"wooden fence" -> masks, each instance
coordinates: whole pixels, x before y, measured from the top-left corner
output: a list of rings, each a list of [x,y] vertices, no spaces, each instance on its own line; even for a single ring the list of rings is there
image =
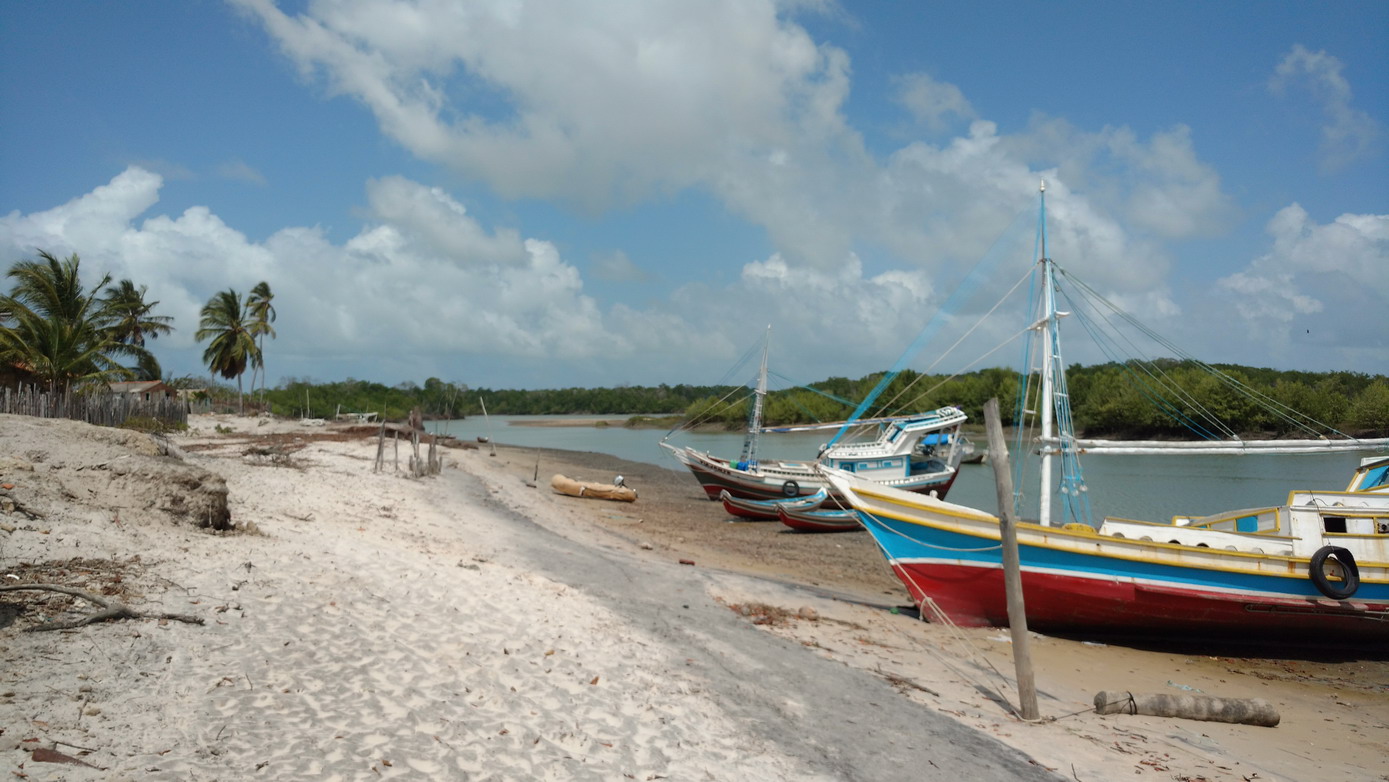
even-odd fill
[[[109,393],[100,394],[84,393],[65,394],[48,392],[34,386],[0,389],[0,413],[47,418],[61,418],[82,421],[97,425],[116,427],[133,418],[148,418],[186,425],[188,416],[188,408],[185,400],[162,398],[146,400],[131,396]]]

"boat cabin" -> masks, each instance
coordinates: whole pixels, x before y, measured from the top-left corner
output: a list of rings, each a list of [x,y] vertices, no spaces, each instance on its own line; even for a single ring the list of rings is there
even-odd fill
[[[1231,511],[1206,517],[1176,517],[1168,524],[1106,518],[1098,531],[1102,535],[1258,554],[1307,557],[1326,545],[1348,548],[1359,561],[1389,562],[1389,493],[1295,491],[1290,494],[1287,505],[1272,507]]]
[[[1347,490],[1351,492],[1389,492],[1389,457],[1381,456],[1364,458],[1354,474]]]

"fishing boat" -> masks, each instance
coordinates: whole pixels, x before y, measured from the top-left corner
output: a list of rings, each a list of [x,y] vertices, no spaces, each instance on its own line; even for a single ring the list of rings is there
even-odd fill
[[[756,500],[781,500],[812,495],[828,486],[816,467],[820,466],[853,472],[867,479],[907,491],[947,496],[969,442],[960,431],[968,416],[955,407],[944,407],[919,414],[855,419],[848,425],[842,422],[764,428],[762,419],[767,387],[768,339],[764,339],[759,374],[753,397],[741,455],[736,459],[721,458],[688,446],[678,446],[668,442],[674,430],[659,443],[693,474],[710,500],[718,500],[725,491],[732,497]],[[759,441],[762,434],[816,431],[837,431],[836,437],[813,460],[767,460],[758,458]],[[848,430],[856,434],[838,441]],[[879,386],[885,387],[888,377]]]
[[[1045,189],[1043,185],[1033,314],[1027,320],[1040,344],[1041,364],[1026,374],[1040,383],[1035,400],[1020,395],[1020,411],[1034,400],[1040,416],[1040,435],[1016,450],[1040,455],[1037,518],[1014,522],[1028,628],[1066,634],[1179,638],[1279,638],[1324,644],[1389,640],[1389,457],[1365,458],[1346,491],[1294,490],[1280,504],[1197,517],[1176,516],[1164,524],[1112,518],[1093,522],[1079,456],[1107,448],[1104,441],[1080,441],[1074,436],[1057,327],[1065,313],[1056,311],[1060,271],[1045,251]],[[824,470],[835,494],[852,506],[925,616],[941,615],[963,626],[1007,624],[1000,517],[988,512],[866,481],[846,471]],[[1385,450],[1389,440],[1330,439],[1247,441],[1223,438],[1204,444],[1180,442],[1177,451],[1233,454],[1306,450]],[[1171,443],[1118,443],[1112,449],[1124,453],[1155,453]],[[1019,482],[1011,518],[1023,517]],[[1054,491],[1064,517],[1052,522]],[[1060,477],[1053,479],[1053,462],[1060,461]],[[1018,461],[1014,474],[1030,477]]]
[[[794,498],[783,498],[772,500],[757,500],[735,497],[726,491],[721,492],[720,499],[726,511],[732,516],[747,520],[768,521],[778,521],[780,511],[783,507],[799,510],[811,510],[820,506],[828,497],[828,491],[823,488],[812,494]]]
[[[861,531],[863,527],[859,521],[857,513],[851,508],[823,507],[807,510],[778,506],[778,517],[783,524],[799,532],[812,533],[827,533]]]

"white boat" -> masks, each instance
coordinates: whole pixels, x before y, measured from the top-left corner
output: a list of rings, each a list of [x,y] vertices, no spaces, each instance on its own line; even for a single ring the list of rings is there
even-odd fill
[[[726,492],[733,497],[756,500],[799,498],[828,488],[817,467],[823,466],[855,473],[865,479],[907,491],[946,496],[957,475],[961,458],[973,449],[960,430],[967,416],[957,408],[947,407],[911,415],[856,420],[847,425],[863,439],[830,443],[812,460],[766,460],[757,458],[759,438],[764,433],[845,429],[844,422],[764,428],[762,415],[767,388],[767,344],[764,340],[760,369],[741,455],[736,459],[721,458],[687,446],[676,446],[663,439],[660,444],[692,472],[712,501]]]

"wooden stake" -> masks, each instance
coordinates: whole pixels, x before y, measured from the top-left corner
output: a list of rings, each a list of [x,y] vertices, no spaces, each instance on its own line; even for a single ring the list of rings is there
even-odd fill
[[[1022,588],[1019,553],[1015,523],[1012,512],[1013,500],[1013,488],[1007,448],[999,417],[999,405],[996,397],[988,400],[984,407],[990,459],[995,475],[999,510],[998,514],[1001,538],[1006,597],[1020,705],[1019,716],[1025,720],[1036,720],[1039,716]]]
[[[381,424],[378,440],[378,448],[374,468],[374,472],[379,472],[383,469],[384,453],[384,444],[385,424],[384,419]]]

